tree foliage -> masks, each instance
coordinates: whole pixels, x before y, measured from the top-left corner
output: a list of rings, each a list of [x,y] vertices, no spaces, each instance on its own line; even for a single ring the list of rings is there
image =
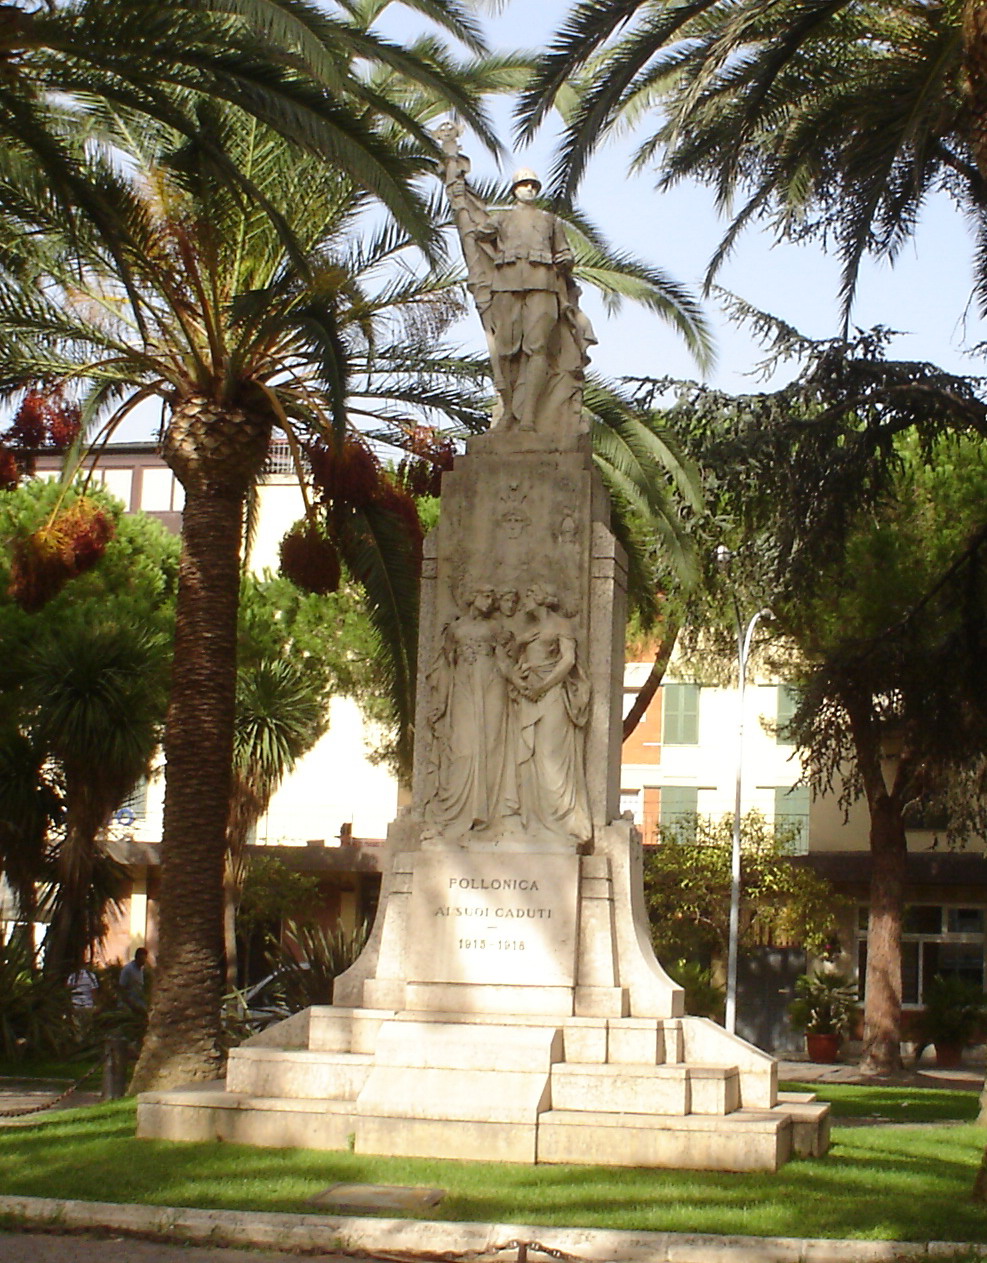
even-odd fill
[[[237,914],[237,934],[246,939],[258,930],[273,923],[294,919],[306,921],[315,916],[320,898],[317,879],[311,874],[298,873],[288,869],[276,855],[259,855],[252,858],[246,869],[246,877]]]
[[[689,960],[706,962],[726,958],[729,932],[733,817],[712,818],[697,816],[660,829],[657,846],[646,848],[644,868],[645,892],[655,953],[662,963]],[[742,874],[740,943],[743,950],[762,945],[803,945],[811,952],[821,952],[834,936],[840,903],[829,883],[806,868],[793,865],[790,860],[794,841],[790,828],[769,826],[761,814],[752,810],[742,820]]]
[[[466,68],[435,38],[416,51],[381,38],[370,28],[380,5],[358,19],[351,5],[317,6],[292,0],[198,0],[164,4],[156,0],[79,0],[61,5],[6,4],[0,14],[0,49],[5,69],[0,92],[3,161],[0,165],[0,235],[14,247],[28,206],[40,195],[77,229],[82,219],[94,224],[125,272],[127,267],[114,199],[118,175],[96,147],[80,147],[95,134],[105,140],[101,127],[108,109],[160,124],[187,139],[203,136],[205,115],[215,103],[241,110],[373,193],[421,244],[435,241],[426,201],[413,184],[432,145],[400,93],[385,96],[358,67],[378,65],[407,88],[443,97],[469,121],[486,144],[495,144]],[[423,12],[474,54],[483,50],[476,25],[456,4],[405,0],[403,7]],[[260,204],[266,199],[251,170],[212,139],[206,142],[227,183]]]
[[[807,352],[806,366],[794,382],[778,391],[732,398],[697,387],[683,388],[667,419],[702,464],[713,504],[711,520],[732,557],[728,576],[718,575],[709,560],[703,596],[692,605],[705,629],[703,651],[721,643],[724,655],[733,655],[734,608],[770,606],[775,618],[761,627],[781,640],[776,666],[801,688],[801,704],[791,729],[817,789],[837,787],[846,803],[865,797],[871,820],[872,879],[865,1022],[868,1064],[887,1069],[898,1062],[906,805],[947,795],[957,836],[982,825],[982,752],[987,746],[987,713],[979,665],[987,609],[981,599],[980,556],[984,540],[981,443],[986,421],[981,382],[944,373],[933,365],[885,360],[888,333],[880,331],[814,346],[768,318],[758,317],[762,329],[775,335],[777,349]]]
[[[85,494],[115,526],[100,562],[37,611],[28,613],[8,595],[16,558],[0,558],[0,638],[6,647],[0,675],[0,761],[5,773],[0,784],[0,862],[17,894],[20,915],[28,922],[36,917],[38,883],[49,882],[45,909],[50,923],[46,945],[46,969],[59,977],[76,968],[105,930],[104,907],[121,892],[121,875],[100,841],[112,813],[146,771],[161,737],[169,662],[167,644],[177,571],[177,542],[154,520],[123,515],[119,504],[92,488]],[[36,480],[0,496],[0,538],[25,537],[45,522],[60,499],[69,506],[83,499],[79,491]]]

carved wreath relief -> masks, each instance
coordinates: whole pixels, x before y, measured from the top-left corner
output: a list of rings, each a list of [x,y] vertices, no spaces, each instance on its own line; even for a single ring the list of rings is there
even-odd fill
[[[425,822],[448,837],[487,833],[515,821],[529,834],[544,834],[582,841],[591,837],[584,754],[591,688],[578,660],[576,622],[561,610],[557,591],[545,584],[535,582],[522,591],[466,581],[460,615],[443,627],[440,647],[425,678],[431,753]]]

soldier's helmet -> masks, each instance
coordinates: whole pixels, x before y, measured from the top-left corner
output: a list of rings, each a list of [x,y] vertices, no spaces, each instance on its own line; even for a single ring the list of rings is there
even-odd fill
[[[535,185],[537,190],[540,191],[542,187],[542,183],[536,173],[532,170],[528,168],[519,168],[514,174],[511,185],[512,192],[521,184],[530,183]]]

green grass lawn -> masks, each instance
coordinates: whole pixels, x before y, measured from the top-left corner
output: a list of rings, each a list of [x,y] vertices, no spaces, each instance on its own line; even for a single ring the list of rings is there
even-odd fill
[[[422,1214],[427,1218],[712,1233],[877,1239],[987,1241],[987,1211],[970,1201],[970,1188],[987,1132],[967,1122],[934,1127],[835,1126],[832,1152],[824,1159],[792,1161],[775,1175],[679,1172],[591,1167],[524,1166],[368,1157],[347,1153],[259,1149],[223,1143],[182,1144],[134,1139],[134,1102],[124,1101],[46,1116],[41,1122],[0,1130],[0,1193],[196,1207],[296,1212],[311,1210],[306,1200],[336,1181],[431,1185],[448,1190],[444,1202]],[[843,1111],[881,1104],[890,1112],[896,1089],[864,1089],[848,1092],[845,1084],[826,1087]],[[954,1111],[960,1103],[945,1099],[938,1108]],[[915,1093],[902,1091],[903,1110]],[[964,1094],[929,1092],[938,1099]]]
[[[11,1079],[22,1081],[31,1079],[75,1081],[102,1060],[101,1052],[88,1049],[71,1057],[40,1059],[21,1061],[0,1058],[0,1080]],[[98,1073],[93,1073],[93,1080],[98,1083]]]
[[[837,1124],[841,1118],[864,1118],[896,1123],[950,1121],[975,1122],[979,1108],[979,1097],[977,1091],[923,1088],[878,1087],[854,1084],[814,1084],[782,1083],[781,1090],[800,1091],[813,1090],[819,1100],[831,1102],[831,1117]]]

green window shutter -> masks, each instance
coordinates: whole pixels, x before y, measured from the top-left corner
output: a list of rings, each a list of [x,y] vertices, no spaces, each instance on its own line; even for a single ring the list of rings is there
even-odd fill
[[[792,843],[793,853],[804,854],[808,852],[810,793],[809,786],[775,787],[774,818],[776,825],[783,825],[794,832]]]
[[[798,693],[791,685],[782,684],[777,686],[776,741],[780,744],[792,744],[791,738],[787,731],[788,726],[791,722],[798,704]]]
[[[673,745],[698,745],[699,713],[699,686],[695,684],[670,684],[662,687],[663,723],[662,744]]]
[[[698,804],[698,786],[664,786],[660,788],[659,823],[662,828],[669,828],[682,825],[691,826],[693,833]]]

